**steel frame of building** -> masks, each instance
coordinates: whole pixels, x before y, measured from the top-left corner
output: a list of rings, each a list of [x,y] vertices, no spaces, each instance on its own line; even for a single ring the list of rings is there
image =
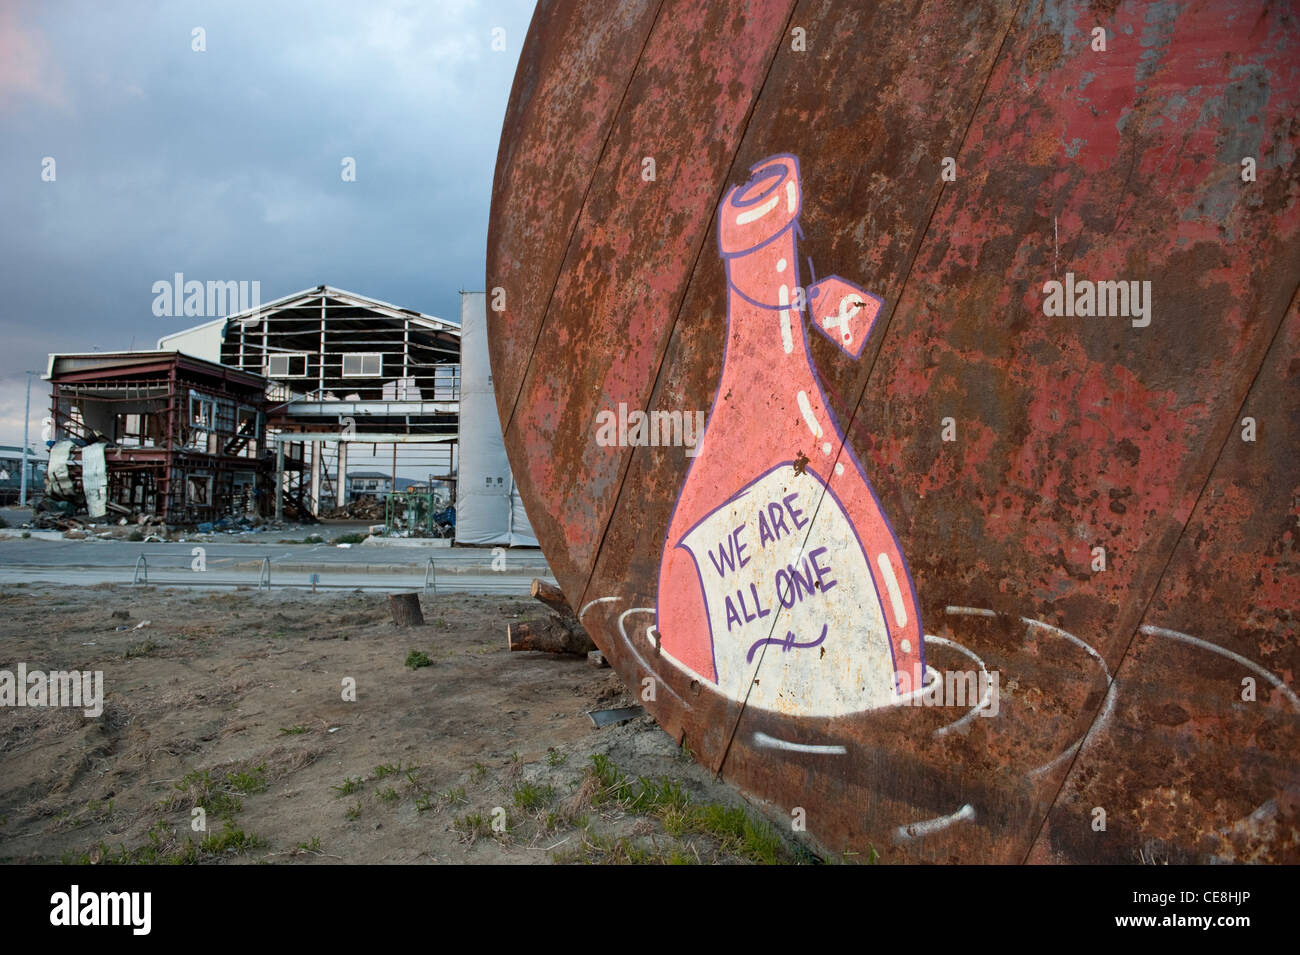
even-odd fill
[[[80,443],[107,441],[108,504],[115,513],[150,512],[171,523],[209,520],[257,511],[265,487],[269,461],[265,446],[266,382],[261,376],[211,363],[179,352],[150,352],[51,354],[46,378],[51,384],[51,415],[54,439],[71,438]]]

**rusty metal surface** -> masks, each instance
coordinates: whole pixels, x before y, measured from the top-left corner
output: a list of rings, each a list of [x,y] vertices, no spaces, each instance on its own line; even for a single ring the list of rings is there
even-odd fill
[[[1297,522],[1300,511],[1300,318],[1294,300],[1300,273],[1300,25],[1284,7],[1223,1],[1192,4],[839,3],[606,5],[573,1],[539,7],[521,62],[498,158],[486,282],[505,296],[488,329],[507,447],[534,527],[567,598],[630,687],[652,677],[648,710],[704,763],[783,809],[804,808],[809,832],[830,851],[876,848],[887,858],[916,861],[1299,861],[1300,743]],[[1150,317],[1045,315],[1046,282],[1150,281]],[[880,676],[894,677],[892,702],[917,702],[896,679],[923,657],[938,678],[970,672],[997,707],[882,706]],[[600,426],[651,410],[705,418],[697,447],[637,446]],[[779,299],[797,288],[826,293],[801,313]],[[790,590],[799,567],[820,590]],[[781,516],[800,531],[786,538],[768,524]],[[1242,181],[1242,157],[1255,159],[1256,180]],[[1106,51],[1092,49],[1094,27],[1106,29]]]

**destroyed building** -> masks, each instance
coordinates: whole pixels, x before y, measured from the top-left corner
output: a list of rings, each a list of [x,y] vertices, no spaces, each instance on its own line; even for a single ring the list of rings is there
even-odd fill
[[[371,465],[381,464],[390,478],[403,469],[433,480],[455,482],[460,424],[460,328],[454,323],[324,284],[160,339],[159,348],[174,348],[267,378],[267,421],[272,493],[267,514],[305,519],[328,515],[348,502],[346,483],[349,453]]]
[[[51,354],[46,376],[51,386],[51,443],[46,484],[46,506],[64,504],[69,511],[84,508],[91,517],[154,515],[169,523],[199,522],[257,512],[267,488],[265,446],[266,380],[262,377],[174,351]]]
[[[304,520],[338,516],[374,518],[374,508],[350,514],[367,497],[382,506],[388,491],[416,485],[445,492],[468,512],[459,542],[536,544],[505,457],[486,358],[483,293],[462,293],[462,313],[469,316],[474,348],[469,422],[462,420],[461,325],[333,287],[323,285],[161,337],[156,351],[51,356],[49,373],[55,421],[49,484],[57,501],[87,507],[93,519],[112,512],[152,513],[171,523],[214,521],[247,515]],[[387,480],[349,494],[347,476],[360,466]]]

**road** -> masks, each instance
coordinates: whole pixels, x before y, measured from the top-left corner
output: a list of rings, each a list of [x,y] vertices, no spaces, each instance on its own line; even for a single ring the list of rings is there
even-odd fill
[[[539,549],[502,550],[441,547],[277,544],[268,540],[245,543],[211,542],[141,543],[111,540],[44,540],[9,537],[0,539],[0,585],[26,581],[86,586],[102,583],[132,583],[143,555],[142,572],[150,584],[188,586],[210,589],[234,586],[258,586],[265,560],[269,559],[271,587],[312,587],[311,575],[317,575],[316,586],[323,589],[354,588],[404,590],[424,588],[428,559],[433,558],[432,587],[438,592],[526,594],[534,577],[555,581]]]

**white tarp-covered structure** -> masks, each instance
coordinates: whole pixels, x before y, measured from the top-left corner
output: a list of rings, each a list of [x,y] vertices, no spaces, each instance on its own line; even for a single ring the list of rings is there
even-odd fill
[[[460,544],[483,545],[538,546],[513,477],[506,452],[492,384],[486,329],[486,294],[481,292],[461,292],[461,380],[458,497],[456,504],[456,542]]]

